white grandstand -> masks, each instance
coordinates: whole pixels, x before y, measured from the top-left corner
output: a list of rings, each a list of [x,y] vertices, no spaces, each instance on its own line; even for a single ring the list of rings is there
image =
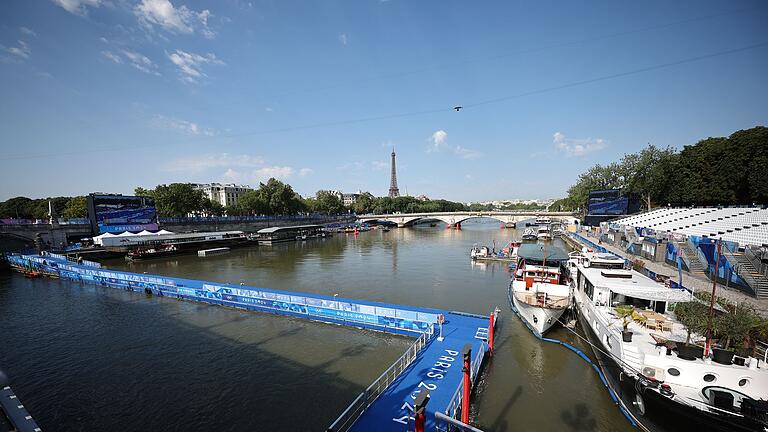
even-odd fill
[[[641,228],[648,228],[656,231],[677,233],[685,235],[704,236],[714,239],[736,242],[741,246],[752,245],[757,246],[768,245],[768,209],[750,207],[748,208],[663,208],[613,221],[613,223]]]

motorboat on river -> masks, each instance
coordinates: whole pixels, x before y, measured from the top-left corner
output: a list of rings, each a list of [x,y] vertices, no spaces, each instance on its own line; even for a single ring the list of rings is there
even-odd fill
[[[495,247],[492,249],[486,246],[473,245],[470,251],[470,256],[473,261],[490,261],[515,262],[518,258],[518,250],[521,245],[521,242],[510,242],[507,246],[498,251],[495,250]]]
[[[541,225],[537,230],[537,234],[536,232],[537,239],[542,240],[549,240],[552,238],[549,227],[548,225]]]
[[[522,240],[525,241],[534,241],[538,238],[536,233],[533,229],[529,228],[526,228],[522,236]]]
[[[509,287],[512,303],[516,313],[531,330],[538,336],[544,335],[552,326],[556,324],[570,304],[570,289],[564,264],[568,259],[568,255],[562,250],[556,247],[536,244],[523,244],[518,251],[518,263]]]

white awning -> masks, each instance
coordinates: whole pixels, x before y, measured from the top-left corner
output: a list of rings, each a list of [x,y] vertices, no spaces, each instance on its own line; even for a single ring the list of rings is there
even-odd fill
[[[649,287],[633,287],[615,286],[608,288],[612,292],[630,297],[646,300],[672,302],[672,303],[692,301],[692,296],[690,292],[684,289],[680,289],[668,288],[659,284],[659,288]]]

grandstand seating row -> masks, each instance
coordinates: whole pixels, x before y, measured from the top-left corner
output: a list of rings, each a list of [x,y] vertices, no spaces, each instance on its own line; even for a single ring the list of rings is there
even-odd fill
[[[657,231],[668,232],[673,232],[686,235],[705,236],[710,238],[736,242],[742,245],[768,245],[768,210],[756,207],[740,208],[716,208],[664,208],[620,219],[613,222],[621,225],[652,229]]]

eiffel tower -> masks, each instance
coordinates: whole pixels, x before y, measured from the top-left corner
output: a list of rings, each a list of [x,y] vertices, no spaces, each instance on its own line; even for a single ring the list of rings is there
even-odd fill
[[[399,189],[397,184],[396,169],[396,155],[393,147],[391,155],[391,179],[388,197],[391,198],[399,197]]]

